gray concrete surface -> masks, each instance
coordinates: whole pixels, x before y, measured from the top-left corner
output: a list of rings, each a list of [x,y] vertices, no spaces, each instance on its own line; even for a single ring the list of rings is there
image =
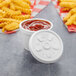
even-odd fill
[[[54,26],[52,30],[58,33],[62,39],[64,44],[64,52],[60,60],[57,62],[53,64],[44,64],[40,63],[34,59],[30,53],[31,52],[29,52],[25,50],[24,49],[23,45],[24,39],[24,35],[19,32],[15,33],[10,35],[0,34],[0,76],[76,76],[76,33],[68,33],[68,32],[63,23],[57,12],[52,3],[50,3],[43,11],[39,13],[36,17],[47,19],[53,22]]]

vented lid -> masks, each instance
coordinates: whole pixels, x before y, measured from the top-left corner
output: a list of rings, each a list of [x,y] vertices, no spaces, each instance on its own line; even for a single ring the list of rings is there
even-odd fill
[[[63,50],[63,44],[61,39],[55,32],[48,30],[50,31],[46,30],[42,30],[35,32],[31,37],[29,43],[29,47],[30,51],[34,58],[43,63],[53,63],[61,57]]]

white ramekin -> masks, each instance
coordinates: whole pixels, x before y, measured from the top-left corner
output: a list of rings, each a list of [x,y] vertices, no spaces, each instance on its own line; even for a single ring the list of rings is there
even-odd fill
[[[46,30],[51,30],[53,27],[53,23],[50,21],[45,19],[39,18],[35,18],[31,19],[28,19],[21,22],[19,26],[20,26],[20,31],[24,33],[25,37],[24,45],[25,44],[24,46],[26,50],[29,50],[29,40],[32,34],[36,32],[37,31],[31,31],[27,29],[25,29],[22,27],[22,23],[26,22],[24,21],[33,20],[43,20],[49,22],[51,25],[52,26],[48,29]],[[41,29],[44,30],[46,29]]]

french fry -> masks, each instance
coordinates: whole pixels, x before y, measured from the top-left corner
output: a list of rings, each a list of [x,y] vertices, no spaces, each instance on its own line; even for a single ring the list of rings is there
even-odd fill
[[[71,9],[70,12],[65,16],[67,17],[64,17],[63,21],[67,21],[72,15],[76,13],[76,8]]]
[[[60,0],[60,2],[76,2],[76,0]]]
[[[9,18],[2,18],[1,17],[0,22],[16,22],[20,23],[21,21]]]
[[[69,25],[73,24],[73,23],[76,19],[76,14],[75,14],[71,16],[65,24],[65,25]]]
[[[15,30],[19,28],[19,24],[15,22],[11,22],[13,23],[7,25],[3,27],[2,31],[4,32],[5,31],[10,31]]]
[[[76,25],[76,20],[72,23],[75,25]]]
[[[14,3],[26,9],[26,8],[30,9],[30,5],[27,3],[25,3],[21,0],[13,0]]]
[[[68,8],[72,8],[76,7],[76,2],[60,2],[60,4],[58,4],[62,7]]]
[[[62,11],[70,11],[70,8],[63,8]]]
[[[1,9],[7,13],[7,14],[11,16],[16,15],[21,15],[21,11],[14,11],[6,7],[4,7]]]
[[[31,5],[31,4],[30,0],[22,0],[25,2]]]
[[[6,5],[10,4],[11,1],[9,0],[4,0],[6,1],[2,1],[0,4],[0,7],[6,6]]]
[[[15,11],[15,7],[13,3],[10,3],[10,9]]]
[[[30,15],[23,15],[25,16],[21,15],[23,16],[12,16],[13,19],[21,20],[25,20],[30,18]]]
[[[0,0],[0,4],[2,1],[4,0]]]
[[[10,22],[4,22],[0,23],[0,28],[1,28],[8,24]]]
[[[27,14],[31,14],[31,10],[30,9],[26,9],[21,7],[17,5],[15,5],[16,10],[20,10],[22,12]]]

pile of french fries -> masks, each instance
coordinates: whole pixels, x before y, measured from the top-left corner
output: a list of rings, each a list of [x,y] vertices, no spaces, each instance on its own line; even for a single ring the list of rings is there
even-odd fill
[[[30,0],[0,0],[0,27],[2,30],[2,32],[8,31],[12,31],[18,29],[19,27],[19,23],[24,20],[27,19],[29,19],[31,15],[31,4]],[[23,12],[25,15],[22,15]]]
[[[74,24],[75,26],[76,24],[76,0],[58,0],[59,2],[60,7],[61,6],[62,9],[63,7],[63,11],[69,11],[67,15],[65,16],[63,20],[65,23],[65,25],[68,25],[66,26]]]

